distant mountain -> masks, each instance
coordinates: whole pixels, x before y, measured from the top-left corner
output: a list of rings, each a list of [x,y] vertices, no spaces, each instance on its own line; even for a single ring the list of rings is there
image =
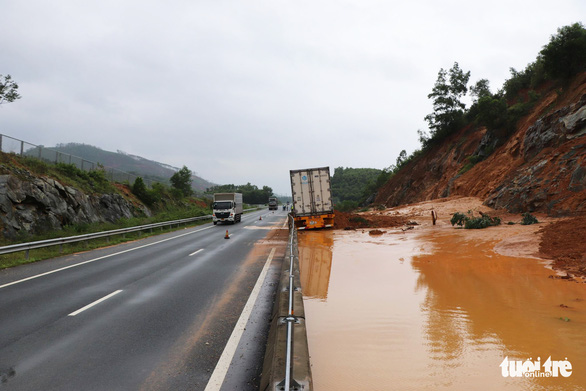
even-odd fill
[[[169,184],[169,179],[179,168],[120,151],[114,152],[106,151],[94,146],[76,143],[70,143],[66,144],[59,144],[49,149],[55,150],[61,153],[73,155],[89,161],[96,162],[108,167],[140,176],[144,179]],[[192,175],[192,187],[199,192],[203,192],[207,188],[215,185],[215,184],[195,175]],[[34,153],[31,150],[27,153]]]

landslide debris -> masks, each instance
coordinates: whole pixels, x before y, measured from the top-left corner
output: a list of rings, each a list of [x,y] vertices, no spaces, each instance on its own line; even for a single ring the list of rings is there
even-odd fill
[[[542,257],[554,260],[552,267],[556,270],[563,270],[575,276],[586,277],[586,215],[572,218],[555,222],[548,225],[541,230],[542,238],[539,249]]]
[[[379,228],[398,227],[406,224],[407,220],[404,216],[391,216],[380,214],[363,214],[335,211],[334,225],[335,229],[350,229],[373,228]]]

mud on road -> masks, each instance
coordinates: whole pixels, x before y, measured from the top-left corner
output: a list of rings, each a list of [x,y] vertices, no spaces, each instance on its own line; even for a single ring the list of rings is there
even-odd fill
[[[550,262],[550,267],[558,273],[552,274],[552,278],[561,278],[579,282],[586,282],[586,215],[570,218],[554,218],[541,214],[536,214],[539,224],[527,226],[519,226],[522,218],[520,214],[511,214],[503,210],[495,210],[482,204],[482,200],[475,197],[450,197],[382,210],[372,210],[360,213],[347,213],[336,211],[335,224],[336,229],[352,230],[357,229],[369,230],[372,235],[380,235],[386,232],[382,228],[401,227],[405,231],[420,225],[432,225],[431,211],[435,211],[437,218],[436,225],[451,228],[450,219],[455,212],[465,213],[469,211],[477,217],[481,212],[501,219],[503,225],[480,230],[468,230],[471,238],[475,237],[490,238],[497,243],[496,250],[512,255],[528,256],[545,260]]]

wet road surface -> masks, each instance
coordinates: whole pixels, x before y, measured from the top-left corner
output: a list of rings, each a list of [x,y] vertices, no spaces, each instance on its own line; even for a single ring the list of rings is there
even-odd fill
[[[0,388],[8,390],[123,390],[204,389],[271,250],[275,247],[274,260],[263,286],[265,290],[275,289],[269,279],[276,278],[286,241],[270,240],[283,224],[286,215],[264,211],[245,215],[241,223],[234,225],[206,225],[112,247],[41,262],[0,272]],[[239,383],[239,389],[254,389],[259,380],[270,309],[255,313],[248,324],[254,333],[243,338],[243,345],[263,346],[263,352],[241,350],[234,358],[239,361],[244,380],[231,375],[232,383]],[[44,273],[75,264],[80,265],[50,274]],[[224,239],[226,228],[230,233],[230,240]],[[270,291],[263,300],[273,300]]]

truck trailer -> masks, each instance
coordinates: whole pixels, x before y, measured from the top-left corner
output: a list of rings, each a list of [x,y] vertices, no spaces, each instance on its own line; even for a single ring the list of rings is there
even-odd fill
[[[217,193],[213,195],[213,202],[212,206],[213,214],[213,224],[215,225],[219,222],[235,223],[240,222],[243,211],[243,199],[241,193]]]
[[[294,170],[290,170],[291,185],[293,202],[293,206],[291,211],[297,230],[334,227],[334,208],[331,194],[330,175],[329,167],[322,167],[320,168],[314,168]]]

